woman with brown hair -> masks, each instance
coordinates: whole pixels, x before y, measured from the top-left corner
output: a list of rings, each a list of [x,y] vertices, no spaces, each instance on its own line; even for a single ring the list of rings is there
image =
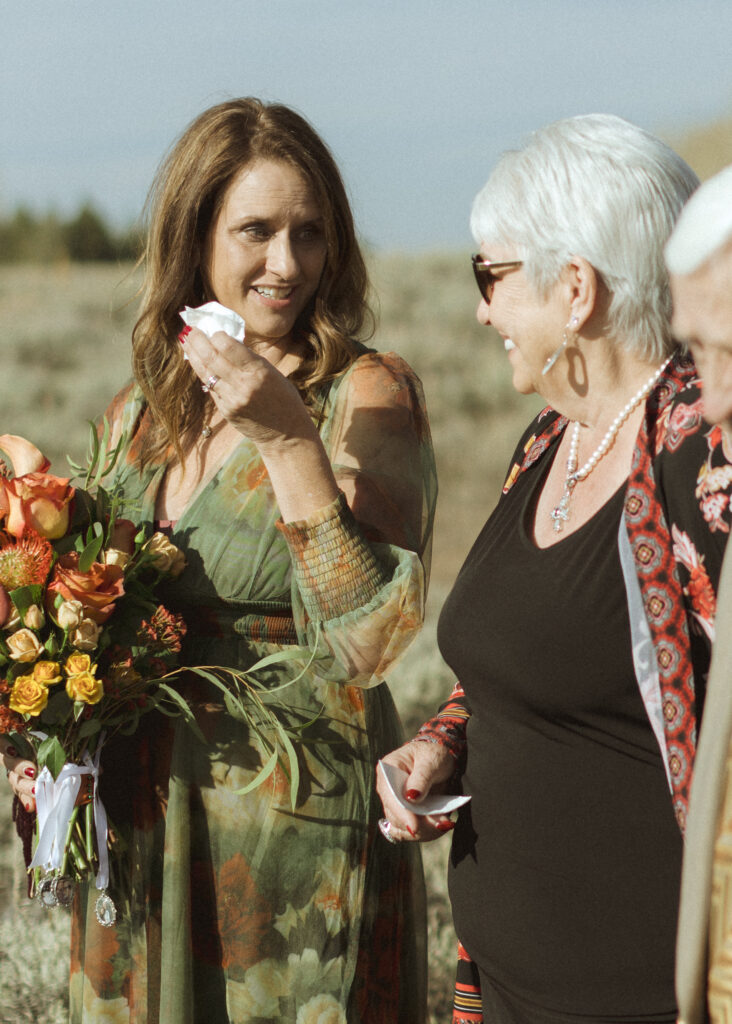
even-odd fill
[[[200,681],[185,684],[207,745],[180,723],[166,727],[150,715],[137,735],[105,748],[102,798],[125,848],[116,893],[118,921],[106,930],[95,919],[93,892],[76,900],[72,933],[71,1020],[160,1024],[268,1022],[423,1022],[424,961],[420,871],[409,849],[374,841],[378,816],[371,780],[375,760],[399,742],[398,720],[383,675],[420,626],[435,492],[433,457],[420,383],[399,356],[372,352],[360,342],[370,324],[366,274],[343,185],[330,153],[308,123],[288,108],[245,99],[219,104],[192,122],[163,164],[152,193],[142,312],[133,333],[134,383],[119,394],[108,411],[116,436],[125,436],[125,456],[116,472],[130,517],[164,528],[186,555],[186,568],[165,597],[188,622],[183,664],[248,667],[264,655],[286,649],[292,658],[259,675],[277,694],[282,722],[295,731],[300,783],[293,808],[289,780],[280,767],[259,787],[242,794],[263,767],[263,754],[255,733],[222,706],[219,693]],[[218,301],[245,321],[244,345],[223,331],[181,330],[180,310]]]

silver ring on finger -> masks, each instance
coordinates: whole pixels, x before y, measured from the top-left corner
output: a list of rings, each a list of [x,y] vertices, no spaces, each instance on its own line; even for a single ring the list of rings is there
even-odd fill
[[[205,393],[213,392],[216,385],[220,379],[218,376],[212,374],[208,378],[205,384],[202,385],[202,391]]]
[[[392,844],[396,844],[398,840],[395,836],[391,834],[392,824],[387,818],[381,818],[378,823],[379,830],[385,839]]]

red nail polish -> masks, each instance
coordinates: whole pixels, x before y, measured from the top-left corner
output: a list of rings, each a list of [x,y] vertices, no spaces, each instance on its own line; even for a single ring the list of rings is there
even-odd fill
[[[186,325],[181,331],[178,335],[178,339],[181,344],[184,344],[185,339],[191,330],[190,326]]]
[[[455,824],[454,822],[450,821],[442,821],[436,824],[437,830],[444,833],[453,829]]]
[[[35,768],[31,767],[24,768],[24,774],[29,778],[35,778],[36,772]]]
[[[36,792],[36,788],[35,784],[32,788],[31,793],[32,791],[33,796],[35,796]]]
[[[416,832],[411,829],[408,825],[405,825],[405,827],[409,833],[413,838],[416,838]]]
[[[406,790],[406,798],[409,800],[415,801],[419,799],[421,795],[420,791],[414,789]]]

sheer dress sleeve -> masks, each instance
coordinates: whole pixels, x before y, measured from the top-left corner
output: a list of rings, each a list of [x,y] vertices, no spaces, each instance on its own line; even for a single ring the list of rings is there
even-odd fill
[[[434,459],[421,384],[409,366],[395,354],[370,353],[361,357],[331,389],[329,412],[321,433],[342,495],[308,519],[278,525],[289,546],[293,567],[292,601],[299,641],[318,656],[311,668],[321,678],[366,687],[380,683],[422,625],[436,491]]]

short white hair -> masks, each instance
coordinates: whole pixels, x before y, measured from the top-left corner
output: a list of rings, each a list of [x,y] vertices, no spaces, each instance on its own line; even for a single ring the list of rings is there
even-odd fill
[[[607,326],[608,334],[642,357],[657,360],[675,347],[670,331],[671,299],[662,249],[684,204],[698,185],[698,178],[680,156],[658,138],[615,115],[593,114],[560,120],[532,134],[522,149],[506,152],[473,203],[470,228],[478,244],[516,247],[530,280],[540,294],[546,294],[574,255],[588,260],[607,287],[611,296]]]
[[[702,184],[685,206],[665,248],[666,263],[670,272],[676,275],[687,275],[698,269],[718,251],[732,241],[732,164]]]

